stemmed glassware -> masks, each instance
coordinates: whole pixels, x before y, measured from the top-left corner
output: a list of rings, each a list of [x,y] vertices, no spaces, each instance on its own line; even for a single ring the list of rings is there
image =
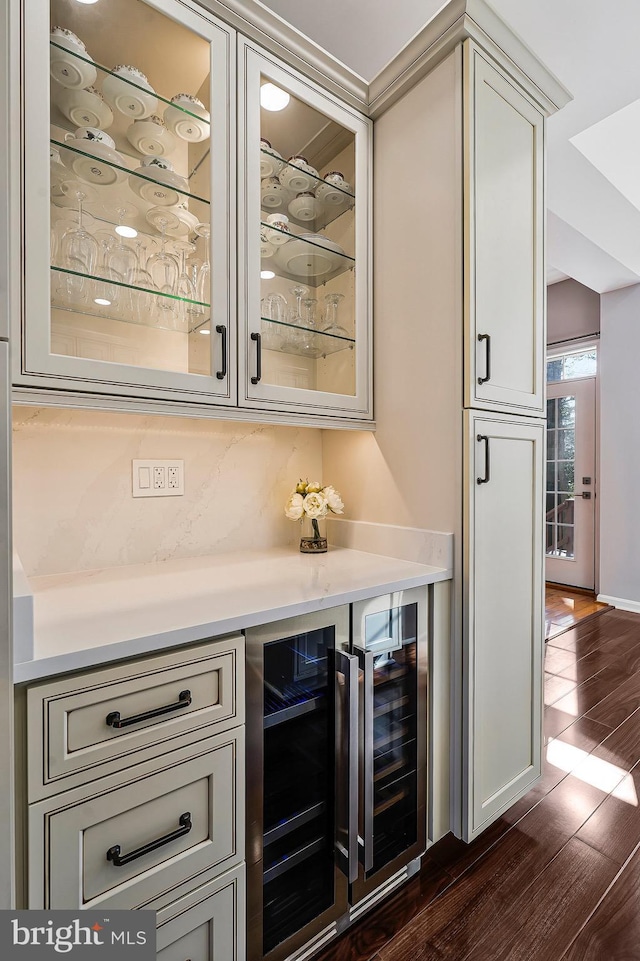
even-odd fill
[[[348,333],[345,328],[338,324],[338,311],[339,305],[344,299],[344,295],[340,293],[327,293],[324,298],[326,306],[325,309],[325,321],[322,330],[323,333],[343,337],[349,337]]]
[[[98,259],[99,250],[97,241],[85,228],[83,222],[83,202],[88,195],[79,181],[66,181],[61,185],[61,189],[65,196],[74,198],[78,206],[78,224],[69,228],[62,237],[58,254],[62,267],[68,270],[80,274],[94,275]],[[66,278],[66,294],[71,302],[82,303],[87,300],[87,283],[84,278],[69,274]]]
[[[301,284],[290,287],[290,291],[296,299],[296,306],[288,311],[287,321],[291,326],[283,329],[282,351],[288,353],[297,353],[304,340],[305,335],[302,331],[304,324],[302,306],[302,300],[309,292],[309,288]]]
[[[202,264],[198,272],[197,279],[196,294],[197,300],[203,303],[210,304],[211,296],[210,244],[211,227],[209,223],[200,223],[195,226],[194,231],[197,236],[203,238],[204,242],[204,256]]]
[[[131,284],[141,289],[137,290],[135,296],[135,314],[139,323],[144,323],[152,313],[155,297],[147,291],[154,290],[154,281],[148,269],[147,252],[147,246],[151,238],[144,240],[138,235],[136,242],[136,266],[131,276]]]
[[[174,299],[179,273],[179,266],[175,257],[166,252],[166,230],[169,220],[161,218],[158,222],[161,233],[161,250],[150,257],[147,264],[148,271],[152,278],[154,287],[166,296],[157,297],[157,306],[164,311],[170,312],[175,316],[177,303]]]

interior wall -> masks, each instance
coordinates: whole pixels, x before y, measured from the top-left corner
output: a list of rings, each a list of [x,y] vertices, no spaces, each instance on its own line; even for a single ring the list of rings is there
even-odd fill
[[[628,601],[640,611],[640,512],[637,508],[637,490],[640,473],[640,381],[638,374],[638,358],[640,354],[640,284],[602,295],[601,334],[599,360],[600,390],[600,493],[600,594]]]
[[[572,279],[547,286],[547,341],[548,345],[584,336],[596,334],[600,331],[600,294]]]
[[[233,423],[222,421],[73,410],[15,407],[14,414],[13,479],[14,545],[28,576],[101,568],[213,553],[271,548],[293,543],[299,536],[298,525],[286,519],[282,509],[298,477],[322,477],[321,430]],[[177,458],[185,460],[185,495],[176,497],[132,498],[132,462],[134,458]]]

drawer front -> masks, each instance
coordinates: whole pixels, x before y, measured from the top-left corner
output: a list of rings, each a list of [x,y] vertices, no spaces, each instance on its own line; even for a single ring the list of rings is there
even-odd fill
[[[203,886],[173,905],[170,912],[174,916],[165,921],[168,911],[158,911],[157,958],[162,961],[245,961],[245,912],[244,865],[228,873],[217,881]]]
[[[152,762],[136,768],[137,778],[86,800],[75,791],[30,807],[29,879],[30,907],[63,908],[91,908],[108,905],[114,908],[135,908],[204,871],[223,871],[244,857],[243,818],[244,804],[243,741],[242,728],[207,740],[200,755],[154,773],[146,773]]]
[[[185,744],[196,740],[204,727],[214,725],[220,731],[243,722],[243,637],[234,637],[195,648],[33,687],[27,693],[29,756],[29,800],[34,801],[122,769],[173,748],[174,738]]]

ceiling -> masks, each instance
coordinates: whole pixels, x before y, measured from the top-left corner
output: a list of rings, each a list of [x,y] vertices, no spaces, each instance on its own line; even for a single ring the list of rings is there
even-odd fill
[[[611,153],[621,153],[615,170],[636,168],[640,183],[640,157],[632,147],[638,139],[630,125],[636,110],[631,108],[613,122],[580,139],[577,135],[640,99],[640,57],[637,50],[640,33],[640,5],[637,0],[616,0],[615,5],[596,0],[492,0],[492,5],[571,92],[575,99],[548,121],[548,242],[549,282],[569,276],[600,293],[640,282],[640,211],[632,201],[634,190],[622,192],[623,180],[611,174]],[[299,0],[262,0],[270,8],[369,81],[442,6],[440,0],[336,0],[323,0],[322,6]],[[592,161],[607,154],[606,175],[577,147],[589,143]],[[616,151],[604,149],[612,127],[617,131]],[[627,122],[627,136],[620,132]]]

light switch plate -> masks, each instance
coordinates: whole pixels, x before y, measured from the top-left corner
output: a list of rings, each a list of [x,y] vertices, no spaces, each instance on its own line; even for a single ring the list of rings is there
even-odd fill
[[[184,494],[184,460],[153,460],[133,459],[132,464],[132,497],[143,497],[178,496]]]

